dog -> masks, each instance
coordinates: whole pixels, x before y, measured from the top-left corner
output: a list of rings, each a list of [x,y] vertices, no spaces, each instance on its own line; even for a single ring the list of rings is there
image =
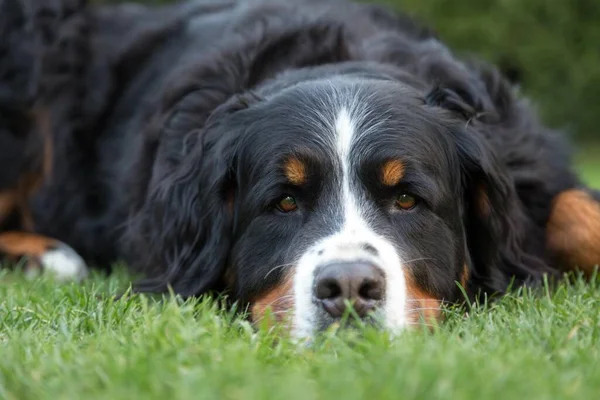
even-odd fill
[[[335,0],[250,0],[202,0],[161,7],[136,5],[92,6],[81,0],[46,1],[2,0],[0,57],[1,252],[13,260],[25,258],[32,269],[47,269],[66,277],[84,277],[89,268],[105,268],[120,259],[143,278],[133,286],[138,293],[173,291],[185,298],[220,291],[246,307],[255,323],[268,315],[297,338],[312,337],[349,314],[392,332],[442,317],[440,306],[472,296],[502,294],[509,286],[530,284],[577,269],[589,277],[600,260],[600,194],[582,183],[573,169],[568,140],[558,131],[545,127],[528,101],[493,66],[476,59],[458,58],[431,30],[386,7]]]

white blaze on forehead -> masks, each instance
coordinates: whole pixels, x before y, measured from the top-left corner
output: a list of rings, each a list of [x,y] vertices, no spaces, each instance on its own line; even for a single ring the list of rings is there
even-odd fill
[[[347,178],[347,173],[349,169],[349,155],[354,133],[354,129],[353,122],[346,108],[342,108],[336,120],[335,127],[337,151],[342,165],[344,169],[344,177]]]
[[[350,180],[351,169],[350,160],[350,152],[355,134],[355,127],[347,108],[342,108],[337,117],[335,125],[336,132],[336,148],[337,154],[341,168],[342,189],[344,225],[344,230],[350,230],[355,231],[359,229],[368,229],[360,214],[360,209],[358,206],[356,196],[351,193]]]
[[[334,163],[339,166],[341,175],[338,179],[340,183],[339,192],[342,207],[340,229],[331,235],[321,239],[308,249],[298,262],[294,279],[295,312],[293,333],[298,337],[309,337],[313,335],[317,327],[319,315],[323,313],[313,299],[315,272],[318,267],[337,262],[368,262],[380,267],[386,277],[386,297],[381,312],[386,327],[394,332],[405,325],[406,289],[400,259],[394,246],[389,240],[378,234],[369,226],[368,217],[369,206],[366,199],[360,195],[359,183],[355,182],[351,155],[358,136],[373,132],[377,121],[369,121],[370,128],[363,132],[357,132],[357,126],[365,125],[360,117],[354,118],[357,102],[352,102],[352,107],[341,107],[333,121],[325,125],[334,129],[335,140],[333,141],[335,158]],[[375,249],[377,254],[365,250],[365,245]]]

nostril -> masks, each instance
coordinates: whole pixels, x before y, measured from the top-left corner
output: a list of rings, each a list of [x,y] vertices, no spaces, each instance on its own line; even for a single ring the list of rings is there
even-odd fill
[[[379,301],[383,299],[384,293],[383,284],[381,280],[365,280],[361,285],[359,289],[358,296],[364,300],[368,300]]]
[[[332,299],[339,297],[341,295],[342,291],[338,281],[335,279],[323,279],[318,282],[316,289],[315,295],[319,300]]]

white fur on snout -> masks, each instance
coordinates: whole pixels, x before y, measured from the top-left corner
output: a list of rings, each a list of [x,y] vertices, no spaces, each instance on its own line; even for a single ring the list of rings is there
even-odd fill
[[[379,314],[386,329],[392,332],[396,332],[402,329],[406,324],[406,287],[405,280],[400,259],[393,245],[386,239],[375,234],[365,226],[363,230],[344,229],[320,241],[302,256],[297,266],[294,281],[295,310],[294,317],[294,336],[301,338],[313,336],[318,325],[317,317],[320,313],[319,306],[315,304],[313,291],[315,286],[315,272],[321,266],[339,262],[365,262],[376,266],[383,271],[386,283],[384,302]],[[378,251],[376,256],[364,249],[366,243]]]
[[[86,277],[89,272],[85,262],[81,256],[73,249],[64,243],[60,243],[58,246],[46,252],[40,257],[40,261],[43,271],[52,275],[57,279],[62,281],[67,280],[80,280]]]
[[[350,181],[352,176],[349,163],[349,154],[354,138],[355,125],[348,110],[342,108],[335,122],[336,143],[335,148],[342,173],[339,191],[343,209],[340,213],[343,217],[340,230],[312,245],[299,259],[294,276],[294,286],[295,308],[293,330],[293,335],[298,338],[309,338],[314,335],[318,325],[318,318],[321,313],[313,295],[315,284],[315,272],[321,266],[339,262],[364,262],[377,266],[383,273],[386,281],[384,302],[379,311],[384,326],[392,332],[397,332],[406,325],[406,285],[400,256],[391,241],[375,232],[368,224],[369,217],[365,200],[352,191],[355,186]],[[375,253],[366,249],[366,245],[375,248]]]

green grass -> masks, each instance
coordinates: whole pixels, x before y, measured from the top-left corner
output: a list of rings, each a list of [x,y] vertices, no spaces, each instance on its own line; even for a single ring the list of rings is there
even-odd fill
[[[596,188],[600,188],[600,144],[596,143],[583,143],[578,146],[577,151],[578,149],[576,160],[575,160],[579,168],[580,173],[584,181]]]
[[[330,333],[312,347],[299,347],[264,327],[256,331],[209,300],[182,303],[172,299],[159,303],[143,296],[114,301],[111,297],[125,281],[123,277],[104,278],[96,277],[83,285],[71,284],[58,285],[46,279],[27,281],[15,273],[2,272],[0,279],[0,399],[202,399],[493,399],[524,398],[529,399],[596,398],[600,392],[600,276],[588,283],[578,280],[563,283],[556,289],[527,290],[506,297],[494,305],[447,311],[447,321],[432,332],[418,329],[392,340],[387,335],[367,330],[361,336],[348,332],[336,335]],[[600,177],[586,161],[595,159],[582,157],[589,182],[599,184]]]
[[[448,310],[448,322],[431,334],[419,329],[392,340],[383,334],[367,330],[362,338],[352,334],[329,335],[312,348],[301,348],[265,329],[254,332],[248,324],[231,316],[210,301],[179,303],[173,299],[160,304],[139,297],[115,302],[105,296],[117,290],[116,279],[95,279],[83,286],[72,284],[59,286],[46,280],[15,282],[13,275],[5,275],[11,282],[0,287],[0,398],[7,399],[189,399],[383,399],[580,398],[592,398],[600,392],[600,278],[589,284],[578,281],[560,286],[557,290],[519,293],[505,298],[492,306],[473,309],[467,315],[456,310]]]

